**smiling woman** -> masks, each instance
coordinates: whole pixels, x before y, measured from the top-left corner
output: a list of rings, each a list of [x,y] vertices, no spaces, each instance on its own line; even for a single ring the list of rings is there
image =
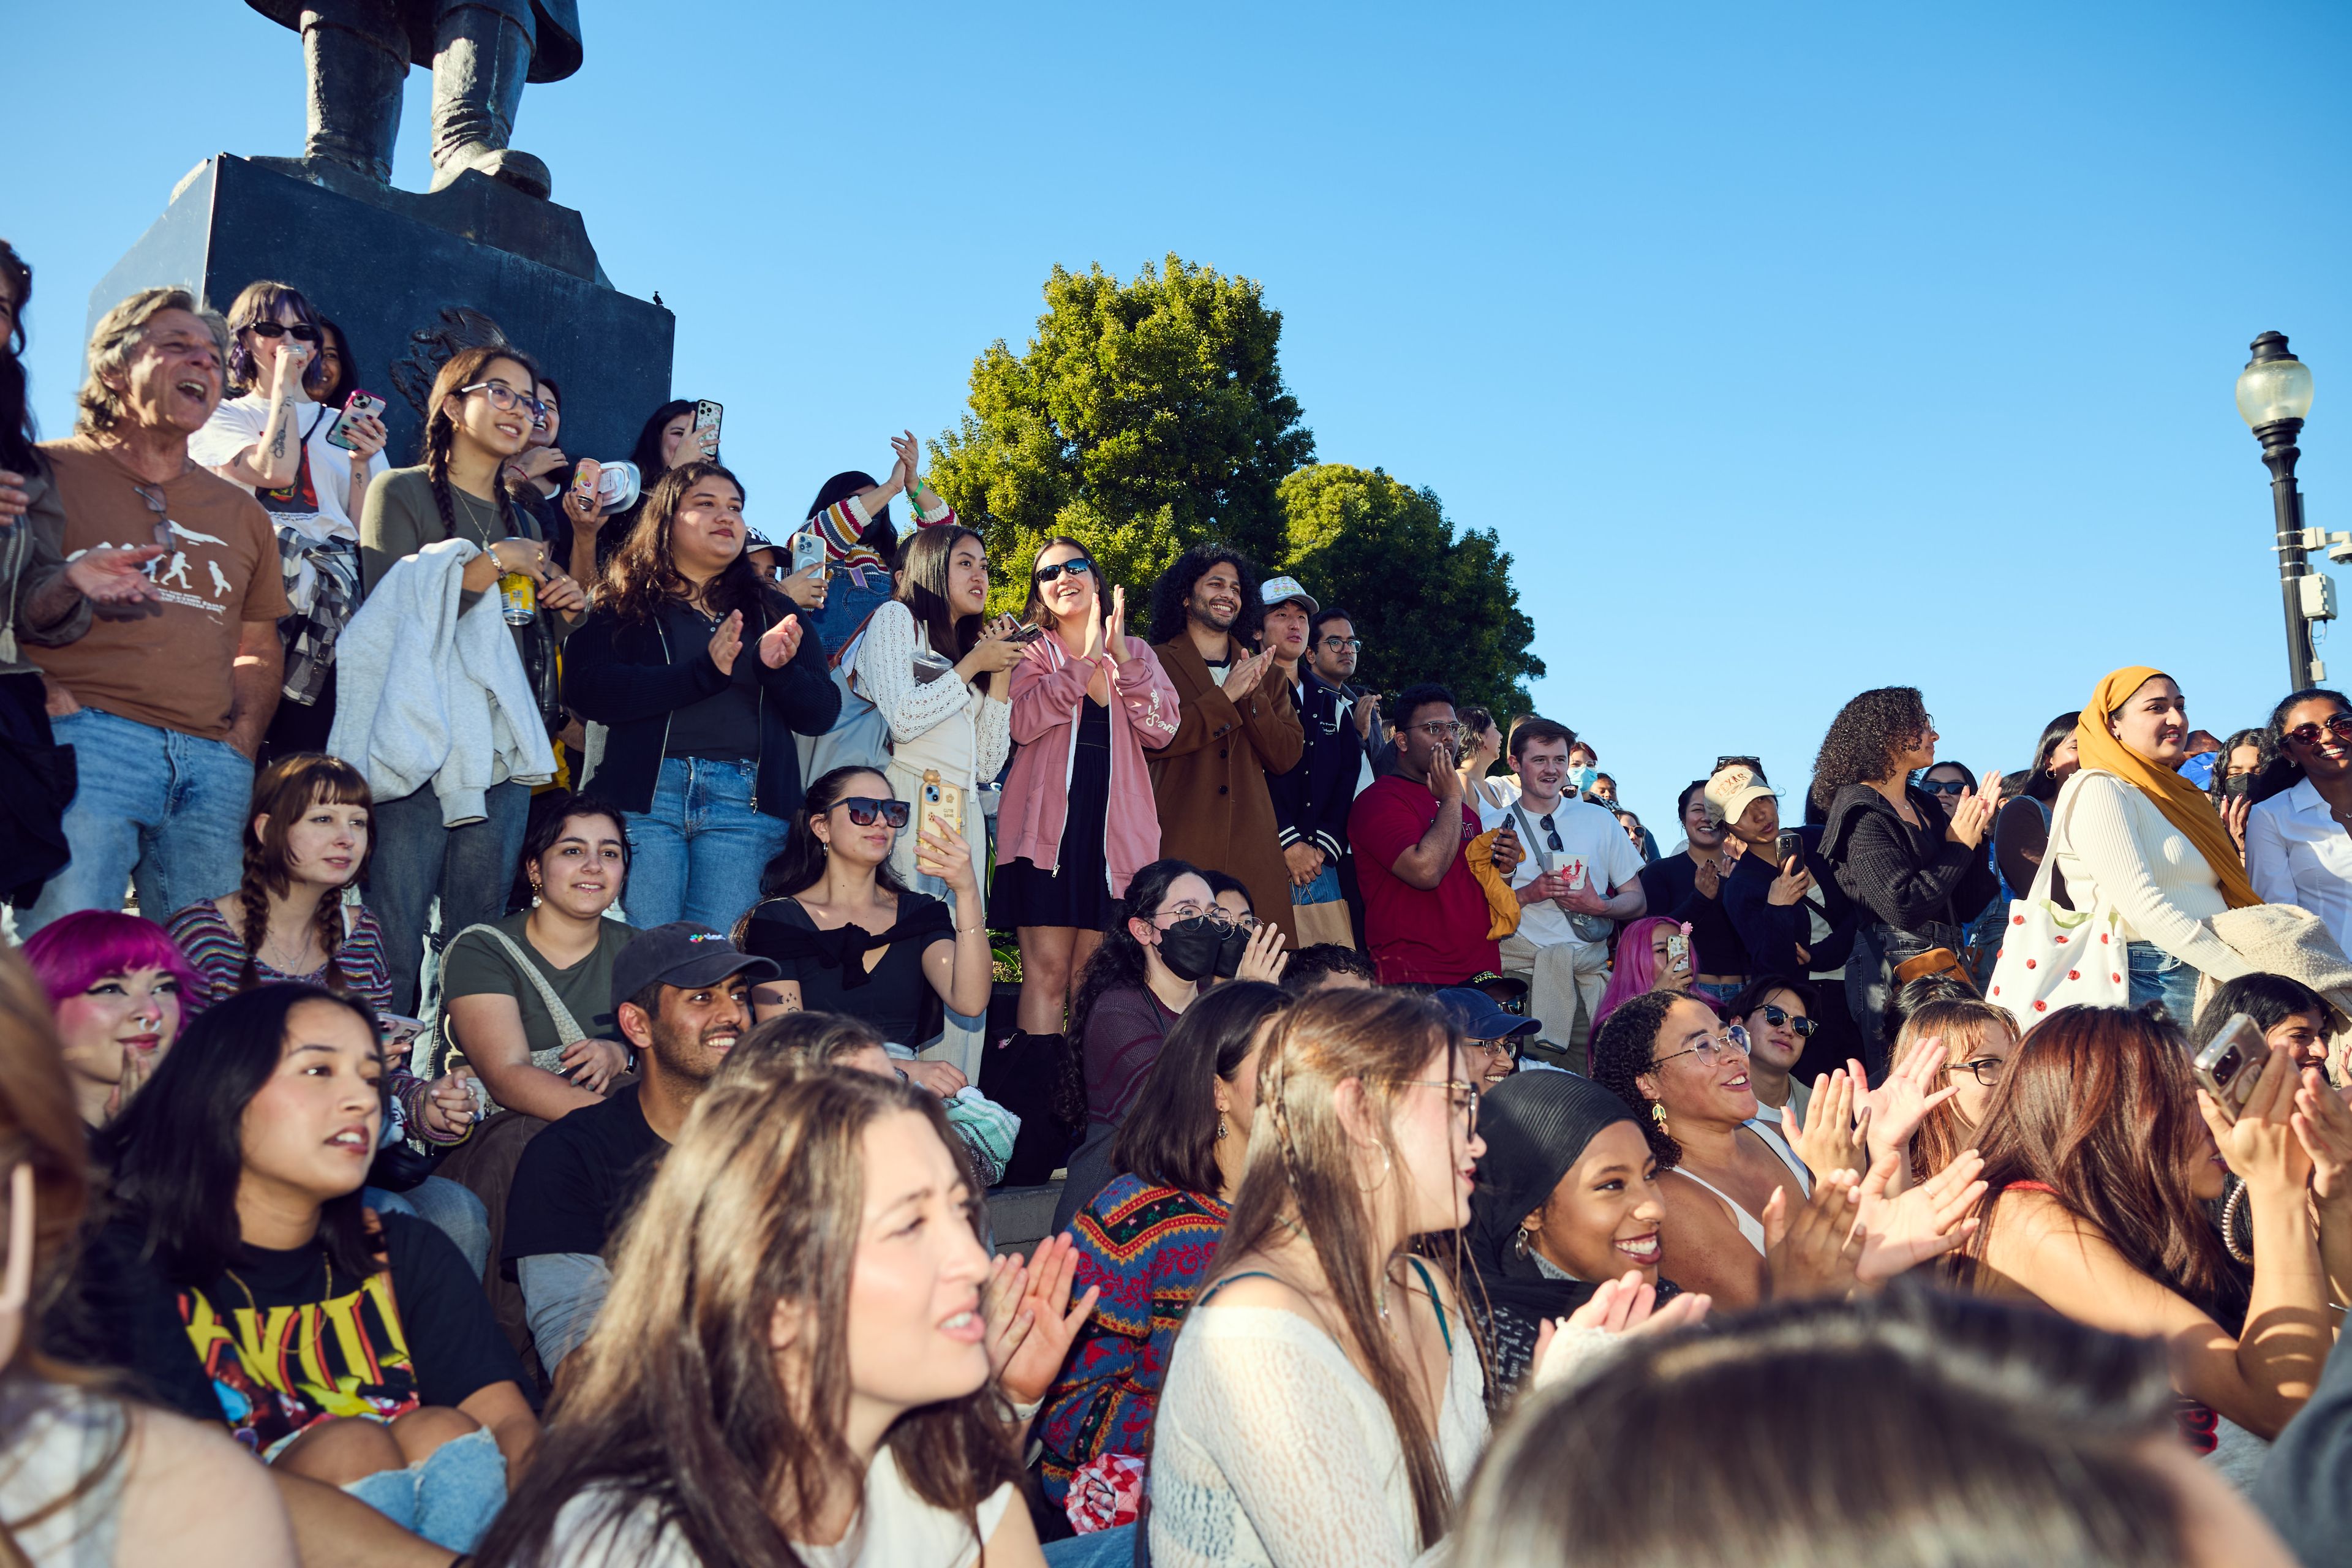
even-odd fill
[[[84,910],[52,922],[26,941],[24,952],[49,996],[79,1110],[88,1126],[101,1127],[126,1105],[179,1036],[188,994],[198,983],[184,956],[164,931],[149,921],[111,910]]]

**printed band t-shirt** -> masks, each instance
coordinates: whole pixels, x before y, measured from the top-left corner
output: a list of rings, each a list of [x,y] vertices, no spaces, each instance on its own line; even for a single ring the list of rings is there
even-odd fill
[[[1484,893],[1463,852],[1457,848],[1435,889],[1416,889],[1397,877],[1392,868],[1399,858],[1418,843],[1436,819],[1441,804],[1421,781],[1391,773],[1359,795],[1349,815],[1349,830],[1366,910],[1366,932],[1381,983],[1455,984],[1499,965],[1497,942],[1486,936],[1489,916]],[[1463,845],[1479,834],[1478,819],[1467,805],[1459,805]]]
[[[215,740],[228,735],[233,698],[232,669],[245,623],[273,623],[291,611],[283,588],[276,531],[253,493],[198,468],[148,491],[166,503],[160,517],[142,496],[141,479],[92,440],[79,437],[43,444],[66,520],[60,546],[68,559],[100,546],[143,547],[158,543],[160,524],[172,541],[164,555],[146,569],[162,599],[130,619],[96,616],[87,636],[56,648],[27,645],[25,651],[82,705],[147,725]]]

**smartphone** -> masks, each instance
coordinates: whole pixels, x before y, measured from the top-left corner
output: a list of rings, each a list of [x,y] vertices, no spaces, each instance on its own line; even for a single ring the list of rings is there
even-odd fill
[[[416,1039],[425,1032],[427,1026],[422,1019],[380,1011],[376,1016],[384,1054],[388,1056],[401,1055],[409,1051]]]
[[[1025,621],[1019,624],[1009,635],[1009,640],[1024,644],[1035,641],[1042,634],[1042,628],[1034,622]]]
[[[2234,1121],[2257,1086],[2269,1053],[2263,1030],[2247,1014],[2233,1015],[2212,1041],[2197,1055],[2192,1065],[2192,1074],[2231,1121]]]
[[[926,769],[923,774],[916,807],[915,819],[919,852],[928,852],[922,838],[924,831],[944,826],[961,835],[963,827],[961,790],[953,785],[944,784],[937,769]]]
[[[793,535],[792,541],[791,573],[796,575],[823,565],[825,560],[825,548],[822,537],[813,530],[804,530]]]
[[[327,443],[346,450],[352,449],[354,443],[351,435],[351,427],[360,418],[372,416],[381,416],[387,405],[386,400],[363,390],[353,390],[326,437]]]
[[[1670,971],[1688,973],[1689,943],[1687,937],[1680,934],[1674,934],[1667,937],[1667,959]]]
[[[693,429],[698,436],[706,431],[710,433],[707,449],[715,452],[719,442],[719,434],[722,415],[722,405],[716,402],[703,399],[696,404]]]
[[[1785,829],[1778,835],[1776,846],[1776,863],[1784,868],[1792,858],[1798,860],[1801,869],[1803,859],[1803,842],[1801,833]]]

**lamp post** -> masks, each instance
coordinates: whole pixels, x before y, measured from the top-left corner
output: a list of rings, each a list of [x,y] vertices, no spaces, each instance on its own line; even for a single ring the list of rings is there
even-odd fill
[[[2261,444],[2263,462],[2272,474],[2275,532],[2290,665],[2289,691],[2313,685],[2314,650],[2299,581],[2309,574],[2295,467],[2300,455],[2295,441],[2314,397],[2312,372],[2290,352],[2284,334],[2267,331],[2252,342],[2252,357],[2236,382],[2237,409]]]

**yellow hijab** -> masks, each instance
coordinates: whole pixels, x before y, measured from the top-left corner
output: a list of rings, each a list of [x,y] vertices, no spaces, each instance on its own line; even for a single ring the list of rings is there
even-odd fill
[[[2205,856],[2231,908],[2252,906],[2264,901],[2254,892],[2231,835],[2201,789],[2175,772],[2152,763],[2128,749],[2108,731],[2108,719],[2144,684],[2165,674],[2148,667],[2129,667],[2108,673],[2098,684],[2082,711],[2075,733],[2081,767],[2116,773],[2148,796],[2163,816]]]

